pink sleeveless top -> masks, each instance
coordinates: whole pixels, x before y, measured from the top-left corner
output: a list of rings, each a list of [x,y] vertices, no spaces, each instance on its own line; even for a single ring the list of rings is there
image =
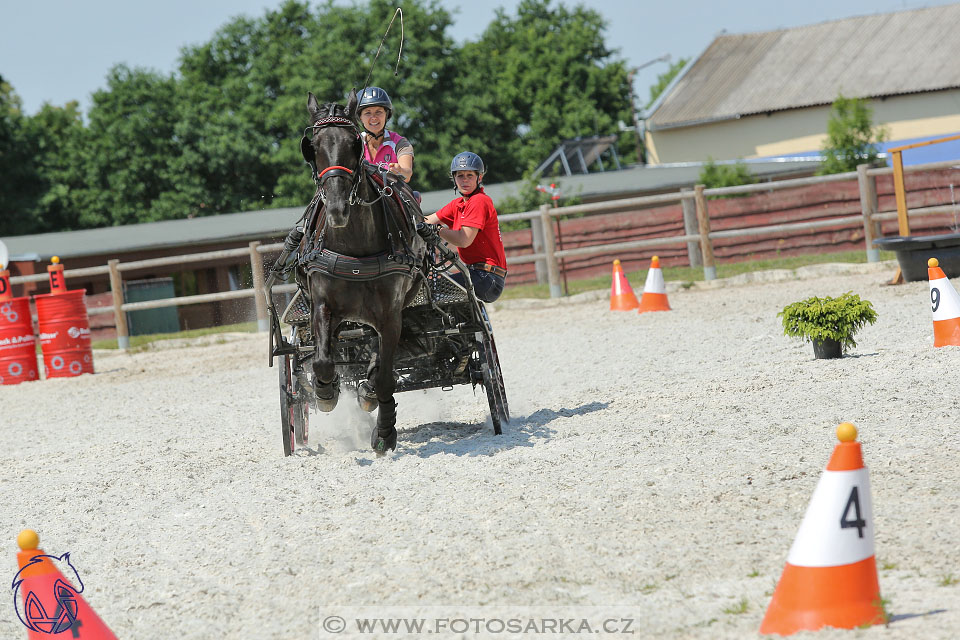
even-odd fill
[[[371,157],[370,151],[368,146],[364,143],[364,158],[369,162],[377,166],[382,166],[398,162],[397,145],[406,140],[401,136],[393,131],[386,130],[383,140],[378,150],[375,158]]]

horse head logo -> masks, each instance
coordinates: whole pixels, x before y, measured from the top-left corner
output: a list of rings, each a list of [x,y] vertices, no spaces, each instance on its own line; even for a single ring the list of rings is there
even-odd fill
[[[22,624],[32,631],[47,634],[56,634],[69,630],[77,620],[78,612],[78,597],[84,588],[78,572],[70,561],[70,552],[58,556],[37,554],[22,568],[18,571],[13,581],[14,602],[17,615]],[[60,561],[68,565],[72,577],[79,586],[79,590],[75,589],[58,576],[49,592],[41,592],[31,589],[23,594],[23,606],[21,611],[19,592],[24,581],[21,574],[30,567],[43,561],[45,559],[51,562]]]

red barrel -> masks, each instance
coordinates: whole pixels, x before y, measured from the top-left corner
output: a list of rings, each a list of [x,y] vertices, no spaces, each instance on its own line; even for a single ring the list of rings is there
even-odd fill
[[[38,295],[34,298],[36,302],[42,354],[47,378],[58,377],[71,377],[94,372],[91,348],[89,324],[85,303],[85,291],[81,289],[57,294]]]
[[[29,298],[23,297],[0,301],[0,384],[11,385],[38,379],[36,351],[36,343],[32,325],[29,302]]]

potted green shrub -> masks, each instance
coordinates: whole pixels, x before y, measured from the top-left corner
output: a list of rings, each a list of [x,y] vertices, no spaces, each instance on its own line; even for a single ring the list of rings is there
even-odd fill
[[[849,348],[857,346],[853,335],[868,323],[872,324],[878,319],[871,303],[850,292],[835,298],[827,297],[820,298],[815,296],[787,305],[778,315],[782,320],[785,335],[812,341],[815,358],[840,358]]]

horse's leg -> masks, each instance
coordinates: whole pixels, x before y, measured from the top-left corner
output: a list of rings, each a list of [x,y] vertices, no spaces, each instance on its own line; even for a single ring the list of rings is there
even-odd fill
[[[367,379],[359,384],[357,392],[359,405],[364,411],[371,412],[378,406],[378,403],[374,378],[379,368],[380,356],[380,349],[374,349],[372,357],[367,370]]]
[[[374,450],[381,455],[389,449],[395,449],[397,440],[396,421],[396,404],[393,397],[396,385],[393,369],[394,357],[400,334],[401,321],[399,314],[386,314],[379,329],[380,343],[379,365],[374,376],[374,382],[379,409],[376,427],[372,430],[371,443]]]
[[[339,379],[336,375],[335,367],[332,356],[332,336],[333,328],[332,313],[329,305],[322,303],[315,307],[312,319],[315,342],[315,351],[313,360],[314,382],[314,388],[318,409],[325,412],[332,411],[337,404],[339,396]]]

